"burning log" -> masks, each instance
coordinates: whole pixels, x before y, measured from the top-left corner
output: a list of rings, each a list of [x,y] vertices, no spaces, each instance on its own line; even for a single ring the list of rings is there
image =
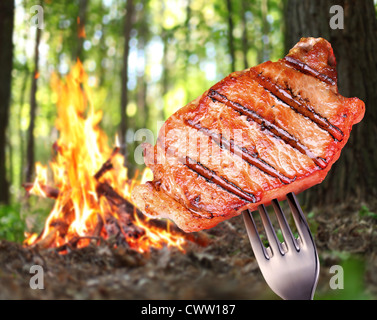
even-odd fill
[[[43,249],[50,247],[55,243],[57,238],[65,238],[64,237],[68,231],[70,225],[74,219],[74,215],[73,204],[71,199],[67,198],[64,204],[61,209],[61,216],[55,219],[52,219],[48,225],[46,225],[34,241],[35,244],[38,248]]]
[[[97,212],[97,223],[93,231],[92,236],[95,237],[99,237],[101,234],[102,228],[104,227],[104,223],[102,218]]]
[[[134,212],[138,219],[144,222],[146,221],[146,216],[129,201],[125,199],[121,196],[110,186],[106,183],[99,183],[97,187],[97,193],[100,195],[106,196],[110,202],[111,202],[119,208],[122,216],[130,212]],[[207,246],[209,243],[209,239],[205,232],[190,233],[186,233],[180,229],[174,224],[169,224],[169,230],[170,232],[184,236],[188,240],[192,242],[196,243],[201,246]],[[168,220],[152,219],[148,219],[147,222],[150,225],[163,230],[167,230]]]
[[[128,238],[137,238],[146,234],[142,228],[135,225],[135,218],[142,222],[161,230],[168,230],[172,233],[183,237],[187,240],[195,243],[201,246],[206,246],[210,243],[208,236],[202,232],[188,234],[183,231],[173,224],[169,224],[169,220],[150,220],[128,200],[124,198],[117,192],[106,182],[98,182],[96,190],[98,197],[104,197],[112,204],[113,208],[118,214],[118,218],[106,213],[104,220],[98,213],[95,227],[91,236],[81,237],[78,236],[73,238],[68,242],[56,248],[58,252],[62,252],[70,248],[75,248],[80,241],[86,239],[99,239],[103,228],[105,228],[107,234],[110,239],[115,239],[116,245],[125,244]],[[45,235],[45,227],[36,239],[37,246],[42,249],[50,247],[59,235],[63,239],[67,231],[70,223],[73,219],[73,205],[71,201],[68,201],[62,210],[64,219],[54,220],[49,224],[49,232]],[[48,186],[40,185],[47,198],[57,199],[60,193],[59,189]],[[100,169],[95,176],[99,178],[108,170],[110,170],[109,160]],[[34,183],[24,183],[23,186],[28,193],[32,188]]]
[[[47,234],[47,235],[42,238],[45,229],[43,229],[36,240],[36,244],[35,246],[41,249],[45,249],[49,247],[55,242],[57,235],[59,231],[57,228],[52,228]]]
[[[130,211],[135,208],[129,201],[125,199],[116,192],[109,184],[105,182],[106,183],[98,183],[96,189],[98,196],[105,196],[110,202],[116,206],[122,206],[122,205],[126,207],[127,211]]]
[[[72,250],[78,247],[78,243],[82,240],[96,240],[97,243],[103,239],[101,237],[87,236],[81,236],[79,237],[74,237],[68,242],[54,249],[58,252],[62,252],[66,251],[70,249]]]
[[[97,181],[108,171],[112,169],[113,169],[112,159],[113,159],[115,155],[119,153],[120,149],[119,147],[115,147],[113,150],[111,155],[109,159],[102,165],[100,169],[94,176],[94,177]]]
[[[110,214],[105,214],[103,219],[100,214],[97,214],[97,221],[94,229],[91,235],[83,237],[76,236],[66,243],[56,248],[58,252],[62,252],[70,248],[76,248],[79,242],[86,239],[99,239],[103,228],[105,229],[109,239],[113,239],[117,245],[126,244],[128,239],[136,239],[145,235],[145,230],[134,223],[136,219],[157,229],[164,230],[168,230],[172,233],[183,237],[187,240],[195,243],[201,246],[206,246],[210,243],[208,236],[202,232],[188,234],[183,231],[173,224],[169,224],[169,220],[150,220],[128,200],[123,197],[106,182],[98,182],[96,189],[98,198],[103,197],[111,204],[118,217]],[[69,225],[73,219],[73,204],[69,200],[64,206],[62,210],[62,219],[56,220],[52,220],[49,226],[49,231],[46,235],[44,228],[35,241],[39,248],[49,248],[59,235],[63,239],[67,232]],[[112,157],[119,151],[119,148],[114,148],[111,158],[104,163],[100,169],[94,176],[98,181],[108,171],[113,168],[111,161]],[[50,186],[40,185],[47,198],[58,199],[60,193],[59,189]],[[34,183],[24,183],[23,186],[28,193],[33,187]]]
[[[59,189],[52,187],[44,185],[40,185],[40,187],[44,193],[45,196],[52,199],[57,199],[59,195]],[[33,189],[34,185],[34,183],[23,183],[22,186],[28,193]]]

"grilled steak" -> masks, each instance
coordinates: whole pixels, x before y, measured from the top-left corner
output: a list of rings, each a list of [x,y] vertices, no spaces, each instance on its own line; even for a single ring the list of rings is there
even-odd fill
[[[323,38],[302,38],[285,58],[275,62],[268,61],[257,66],[240,72],[234,72],[216,84],[197,99],[176,112],[165,123],[161,129],[155,146],[144,145],[145,164],[153,170],[154,180],[135,188],[132,195],[133,202],[148,216],[170,218],[181,228],[188,232],[211,228],[220,222],[236,215],[246,208],[253,210],[260,204],[267,204],[274,198],[282,200],[288,192],[298,193],[322,181],[334,162],[339,158],[341,150],[349,138],[352,125],[360,121],[364,114],[364,103],[356,98],[345,98],[338,93],[337,84],[336,63],[331,45]]]

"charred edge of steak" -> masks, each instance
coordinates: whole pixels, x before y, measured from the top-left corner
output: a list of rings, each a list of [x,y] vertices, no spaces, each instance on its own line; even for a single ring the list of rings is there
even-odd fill
[[[255,75],[258,82],[264,89],[278,99],[286,104],[297,113],[302,115],[310,120],[322,129],[326,131],[335,139],[342,142],[343,136],[343,132],[336,126],[331,124],[328,120],[317,113],[307,103],[299,101],[290,93],[271,81],[271,80],[261,74],[258,74],[255,70],[251,69]]]
[[[272,166],[264,161],[264,160],[258,157],[257,153],[252,154],[245,148],[240,148],[239,146],[235,145],[232,139],[228,140],[223,137],[222,134],[218,134],[214,132],[207,128],[203,127],[198,123],[195,124],[192,120],[187,120],[187,124],[192,127],[198,130],[204,134],[208,136],[218,145],[223,149],[228,150],[232,153],[239,156],[250,165],[254,166],[263,172],[275,178],[281,179],[281,183],[288,184],[294,181],[296,179],[291,179],[282,174]]]
[[[189,157],[179,158],[179,161],[188,168],[204,178],[207,182],[214,183],[231,194],[235,195],[242,199],[252,203],[259,201],[254,195],[243,190],[239,187],[224,178],[219,176],[213,171],[209,169],[200,163],[194,160]]]
[[[286,56],[283,60],[289,65],[291,66],[298,71],[302,72],[303,73],[314,77],[326,83],[331,85],[335,85],[337,83],[332,78],[324,74],[317,71],[306,64],[298,60],[288,56]]]
[[[297,150],[311,159],[318,167],[322,169],[326,167],[327,163],[323,158],[317,157],[304,145],[296,138],[288,132],[260,116],[259,114],[254,111],[250,109],[245,107],[238,103],[230,100],[225,96],[212,89],[211,89],[207,95],[213,100],[224,104],[238,112],[248,117],[247,120],[255,122],[261,126],[263,130],[266,130],[272,134],[273,136],[282,140],[293,148]]]

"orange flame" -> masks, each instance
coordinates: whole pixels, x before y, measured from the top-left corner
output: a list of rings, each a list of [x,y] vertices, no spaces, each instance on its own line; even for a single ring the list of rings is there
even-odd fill
[[[125,158],[118,151],[120,146],[116,137],[115,150],[109,147],[107,135],[98,127],[102,117],[102,112],[94,109],[87,84],[87,76],[79,60],[63,82],[56,75],[52,79],[52,86],[58,97],[57,105],[58,111],[56,126],[59,131],[59,138],[53,147],[57,152],[55,157],[50,164],[55,186],[59,191],[53,208],[45,223],[44,231],[38,236],[34,234],[28,235],[24,243],[30,245],[41,243],[50,247],[58,247],[71,241],[76,238],[83,238],[77,243],[77,247],[88,245],[90,241],[88,237],[93,236],[98,225],[104,224],[110,215],[116,219],[120,219],[110,200],[96,192],[99,182],[107,184],[118,194],[131,203],[131,192],[133,187],[139,183],[154,178],[152,173],[148,168],[144,171],[139,179],[128,179],[128,169],[124,166]],[[145,232],[139,238],[125,237],[130,247],[142,252],[148,251],[150,247],[159,248],[166,246],[174,246],[182,250],[185,240],[182,236],[149,225],[147,220],[142,221],[134,213],[134,225]],[[42,187],[47,185],[47,166],[36,163],[36,177],[30,193],[46,197]],[[100,178],[94,176],[109,160],[111,164],[111,169],[104,172]],[[108,238],[107,229],[103,227],[98,233],[101,237]]]
[[[47,185],[47,166],[43,166],[40,162],[37,162],[35,166],[36,177],[34,181],[33,186],[29,191],[30,194],[41,196],[45,198],[46,196],[45,192],[42,188],[43,185]]]
[[[85,26],[81,24],[80,17],[77,17],[78,33],[78,37],[81,38],[86,38]]]

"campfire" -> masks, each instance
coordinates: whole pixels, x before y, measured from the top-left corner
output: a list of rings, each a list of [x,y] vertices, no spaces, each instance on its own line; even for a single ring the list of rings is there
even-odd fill
[[[24,242],[25,246],[37,246],[41,248],[55,248],[60,252],[64,253],[72,249],[87,246],[92,242],[111,241],[115,246],[126,245],[140,252],[145,252],[152,248],[161,248],[165,246],[173,246],[183,251],[186,240],[193,240],[194,235],[185,234],[166,220],[150,220],[137,210],[130,199],[131,190],[135,185],[153,179],[153,174],[148,168],[133,178],[129,179],[124,157],[120,152],[119,143],[115,142],[111,149],[107,136],[99,126],[103,114],[93,107],[89,89],[87,85],[87,76],[79,60],[63,81],[55,75],[52,79],[52,86],[58,97],[57,105],[58,111],[56,126],[59,132],[59,138],[53,145],[55,156],[47,167],[37,162],[35,181],[23,185],[28,194],[55,199],[54,205],[45,223],[43,230],[38,234],[28,234]]]

